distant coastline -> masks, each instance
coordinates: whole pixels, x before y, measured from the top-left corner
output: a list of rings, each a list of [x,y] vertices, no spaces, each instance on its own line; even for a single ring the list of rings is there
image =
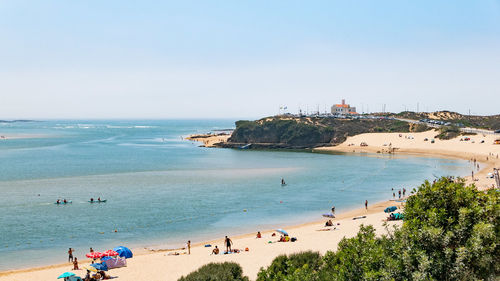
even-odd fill
[[[40,122],[42,121],[32,120],[25,120],[21,119],[19,120],[0,120],[0,123],[14,123],[29,122]]]

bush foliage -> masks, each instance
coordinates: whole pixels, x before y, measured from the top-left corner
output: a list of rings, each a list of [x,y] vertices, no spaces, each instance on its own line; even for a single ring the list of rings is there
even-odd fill
[[[435,138],[446,140],[454,138],[460,135],[461,133],[460,129],[458,127],[454,126],[442,126],[439,130],[440,133],[434,137],[437,137]]]
[[[240,265],[236,263],[230,262],[226,262],[222,263],[210,263],[205,265],[201,267],[196,271],[193,272],[186,276],[181,277],[178,281],[249,281],[248,277],[242,276],[242,269]]]

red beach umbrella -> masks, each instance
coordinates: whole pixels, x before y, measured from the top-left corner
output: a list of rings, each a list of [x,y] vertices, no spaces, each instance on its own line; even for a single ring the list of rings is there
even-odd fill
[[[106,256],[117,256],[119,255],[116,251],[110,250],[108,250],[103,253],[105,257]]]
[[[104,254],[99,252],[93,252],[86,254],[86,256],[87,258],[96,259],[100,258],[104,256]]]

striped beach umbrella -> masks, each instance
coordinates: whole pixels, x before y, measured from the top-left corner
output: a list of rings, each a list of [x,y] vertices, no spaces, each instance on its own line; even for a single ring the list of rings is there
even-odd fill
[[[117,256],[119,255],[118,252],[117,252],[113,250],[108,250],[103,253],[105,257],[106,256]]]
[[[99,252],[91,252],[87,254],[86,255],[87,258],[96,259],[100,258],[104,256],[104,254]]]

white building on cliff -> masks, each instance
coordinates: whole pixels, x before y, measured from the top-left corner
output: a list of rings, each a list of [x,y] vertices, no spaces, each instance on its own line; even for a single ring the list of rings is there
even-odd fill
[[[331,113],[334,114],[358,114],[355,107],[352,107],[348,104],[346,104],[344,99],[342,99],[342,103],[340,104],[336,104],[331,107]]]

